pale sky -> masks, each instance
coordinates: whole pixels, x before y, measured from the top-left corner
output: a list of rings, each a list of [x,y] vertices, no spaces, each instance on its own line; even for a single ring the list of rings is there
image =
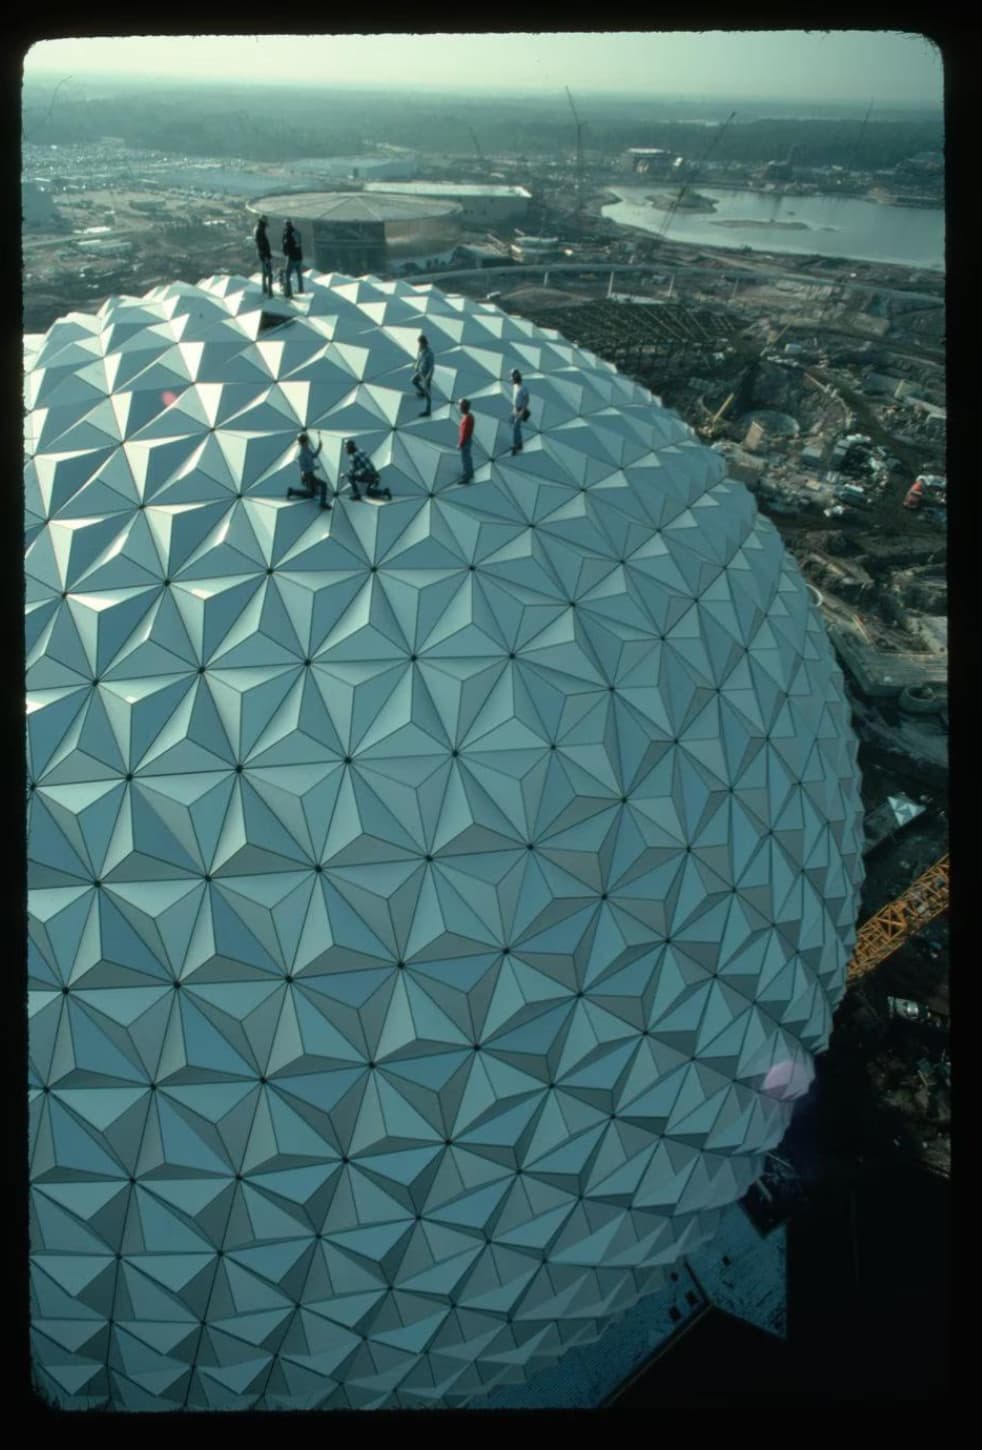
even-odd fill
[[[666,99],[689,96],[816,100],[893,105],[939,105],[942,98],[942,62],[939,49],[921,35],[884,31],[735,31],[528,34],[398,34],[358,36],[236,35],[87,37],[37,42],[24,58],[26,77],[72,77],[80,82],[93,75],[155,76],[207,80],[383,85],[411,89],[532,89],[541,92],[569,85],[575,92],[613,90],[653,92]]]

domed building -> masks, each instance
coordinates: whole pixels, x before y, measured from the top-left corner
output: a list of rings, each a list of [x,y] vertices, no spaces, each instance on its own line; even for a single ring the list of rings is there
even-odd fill
[[[292,191],[264,196],[248,204],[251,212],[269,216],[271,244],[278,247],[283,221],[288,217],[300,227],[307,260],[322,271],[345,271],[355,275],[371,272],[384,272],[409,263],[422,263],[453,250],[460,236],[462,208],[459,202],[442,197],[355,191],[340,192]]]
[[[464,1406],[595,1338],[713,1231],[780,1141],[828,1037],[852,945],[862,863],[856,745],[833,651],[799,572],[749,494],[674,413],[602,360],[492,305],[402,283],[317,274],[292,306],[262,297],[258,278],[216,277],[66,317],[26,343],[32,1336],[36,1383],[62,1407],[262,1409]],[[288,502],[301,428],[322,440],[320,463],[333,483],[350,436],[374,459],[393,501]],[[437,353],[433,415],[423,419],[408,380],[421,328]],[[475,417],[475,479],[459,487],[454,400],[467,395]],[[532,396],[524,452],[512,457],[507,377],[520,367]]]

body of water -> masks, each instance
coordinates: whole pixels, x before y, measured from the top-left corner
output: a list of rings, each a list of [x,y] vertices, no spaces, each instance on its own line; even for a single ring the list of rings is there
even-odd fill
[[[213,166],[177,166],[161,168],[147,173],[156,182],[163,186],[179,190],[211,192],[235,196],[256,197],[275,188],[276,178],[262,173],[217,165]]]
[[[667,240],[697,245],[738,249],[746,246],[766,252],[833,256],[943,271],[945,214],[942,209],[887,206],[863,199],[829,196],[797,196],[699,187],[698,193],[718,202],[714,212],[675,211],[664,232]],[[646,197],[663,189],[653,182],[643,186],[611,187],[620,200],[603,208],[604,216],[621,223],[659,234],[669,213],[646,202]]]

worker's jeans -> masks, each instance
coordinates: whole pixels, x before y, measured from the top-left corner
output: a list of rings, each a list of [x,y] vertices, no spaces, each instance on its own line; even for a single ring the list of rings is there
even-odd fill
[[[273,273],[271,256],[267,257],[259,256],[262,279],[262,284],[264,295],[273,296]]]
[[[522,449],[523,445],[523,437],[521,427],[521,419],[517,415],[513,420],[513,447],[517,449]]]
[[[462,481],[467,482],[473,477],[472,442],[470,439],[460,445],[460,454],[462,466]]]
[[[303,292],[302,265],[302,259],[287,259],[285,271],[286,287],[288,295],[291,293],[291,271],[296,273],[297,292]]]
[[[370,474],[357,470],[351,470],[345,475],[351,486],[352,497],[359,498],[359,485],[364,493],[374,497],[381,491],[380,477],[376,474]]]
[[[301,482],[308,495],[312,497],[318,493],[321,503],[326,502],[327,496],[327,486],[326,479],[318,478],[315,474],[308,472],[301,474]]]
[[[432,379],[423,377],[414,374],[412,381],[418,396],[425,402],[427,412],[431,411],[431,393]]]

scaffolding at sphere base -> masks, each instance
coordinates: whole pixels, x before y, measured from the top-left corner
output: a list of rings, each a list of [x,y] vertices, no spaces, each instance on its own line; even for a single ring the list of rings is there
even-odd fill
[[[515,309],[539,326],[560,332],[565,338],[622,366],[638,365],[645,358],[653,359],[690,350],[699,352],[737,343],[741,337],[744,322],[721,311],[695,307],[680,302],[640,303],[598,299],[569,305],[529,302],[516,303]]]

